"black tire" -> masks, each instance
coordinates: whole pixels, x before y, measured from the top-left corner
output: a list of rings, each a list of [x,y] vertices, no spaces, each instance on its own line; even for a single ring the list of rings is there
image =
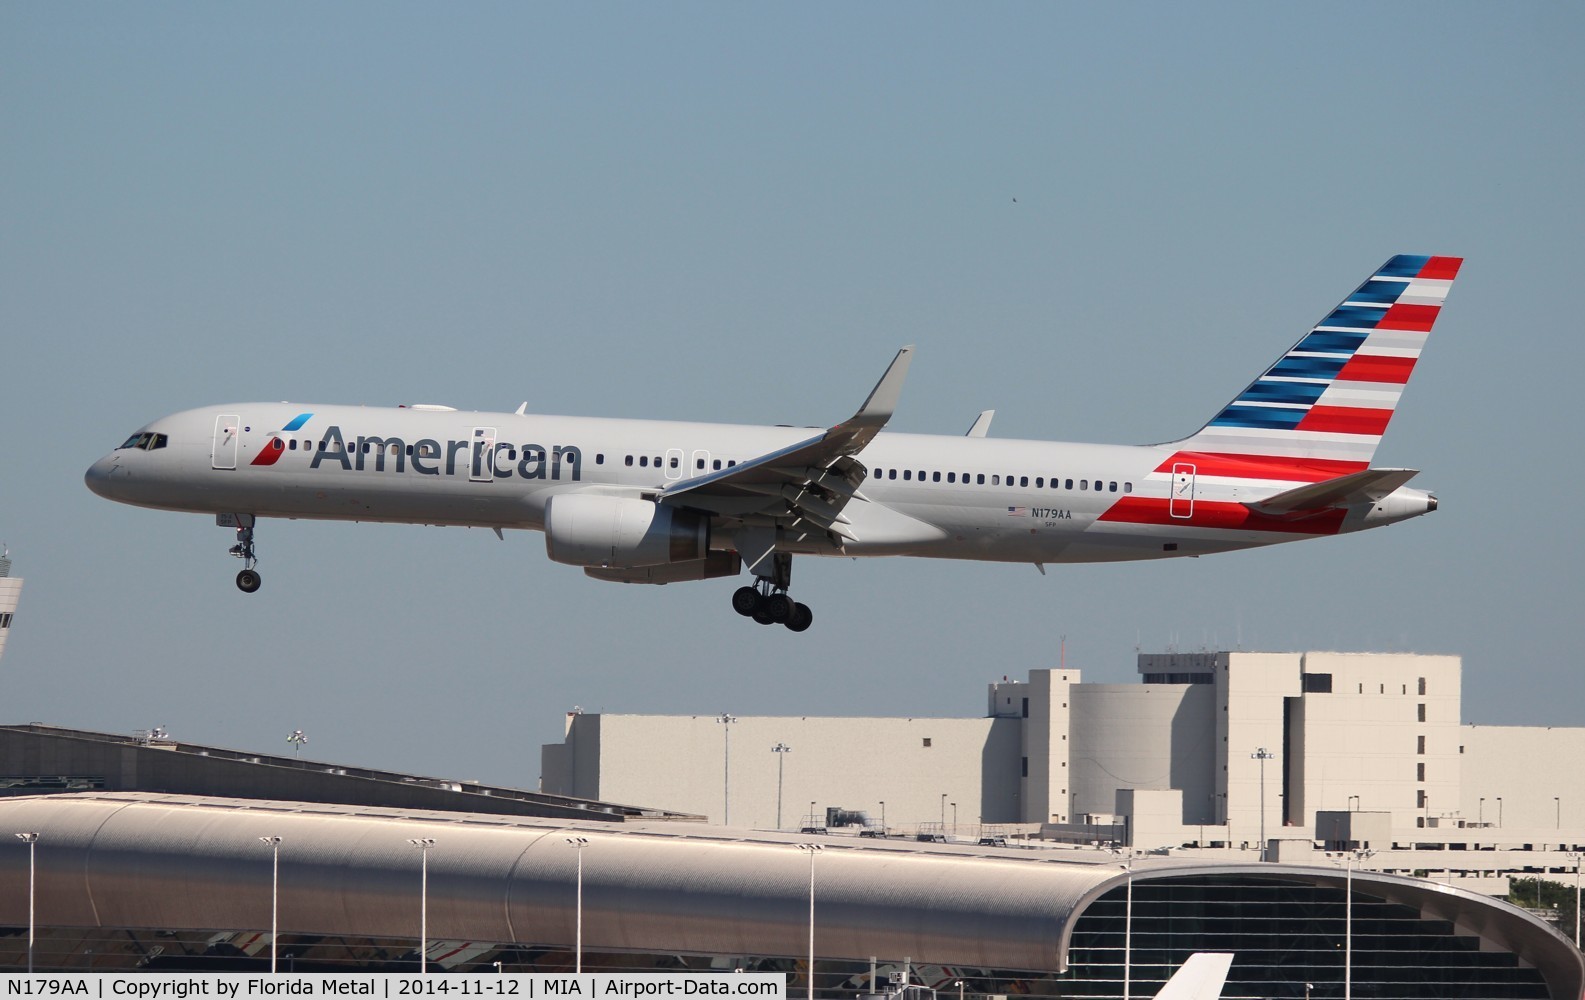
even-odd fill
[[[760,607],[762,598],[752,586],[744,586],[739,588],[733,593],[731,602],[734,610],[739,614],[746,617],[752,617]]]
[[[761,607],[752,614],[752,619],[759,624],[764,625],[771,625],[776,623],[770,616],[768,611],[762,603]]]
[[[802,632],[808,629],[812,623],[813,617],[812,612],[806,604],[796,603],[792,615],[786,623],[786,627],[793,632]]]
[[[242,592],[250,594],[255,592],[261,587],[262,579],[257,571],[249,569],[244,569],[237,574],[236,585]]]
[[[764,606],[772,621],[776,623],[787,623],[792,617],[795,605],[791,598],[784,594],[774,594],[765,599]]]

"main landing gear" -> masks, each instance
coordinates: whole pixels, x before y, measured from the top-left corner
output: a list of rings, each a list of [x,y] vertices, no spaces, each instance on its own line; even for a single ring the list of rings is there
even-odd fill
[[[735,591],[732,597],[732,607],[741,615],[752,618],[762,625],[783,624],[791,631],[800,632],[809,629],[813,619],[812,612],[806,605],[793,601],[786,591],[790,582],[791,555],[783,553],[772,553],[754,568],[757,579],[754,585],[744,586]]]
[[[732,596],[732,607],[741,615],[752,618],[762,625],[783,624],[791,631],[802,632],[809,628],[813,619],[812,612],[807,605],[793,601],[784,591],[775,590],[769,582],[761,580],[756,585],[740,587]]]
[[[262,578],[255,568],[257,561],[253,543],[254,537],[254,515],[235,515],[237,542],[229,549],[230,555],[244,560],[244,568],[236,575],[236,586],[244,593],[255,593],[261,586]]]

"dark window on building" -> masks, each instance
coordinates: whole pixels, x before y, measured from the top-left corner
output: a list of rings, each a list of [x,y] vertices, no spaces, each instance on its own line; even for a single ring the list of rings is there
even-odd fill
[[[1422,703],[1417,706],[1417,713],[1418,721],[1422,723],[1426,721],[1426,707],[1424,703]]]
[[[1423,756],[1426,752],[1426,736],[1422,734],[1417,737],[1417,753]]]
[[[1021,777],[1027,778],[1029,775],[1029,769],[1028,765],[1029,761],[1027,756],[1021,758]]]
[[[1419,762],[1417,765],[1417,781],[1422,782],[1426,781],[1426,766],[1424,762]]]
[[[1427,690],[1426,683],[1426,678],[1422,677],[1418,679],[1418,693],[1420,696],[1424,696]]]
[[[922,738],[922,746],[925,748],[930,748],[932,745],[932,738]]]
[[[1023,718],[1029,718],[1029,699],[1026,697],[1022,699],[1022,705],[1021,714]]]
[[[1302,690],[1307,693],[1332,693],[1333,687],[1333,675],[1329,673],[1303,673],[1302,678]]]

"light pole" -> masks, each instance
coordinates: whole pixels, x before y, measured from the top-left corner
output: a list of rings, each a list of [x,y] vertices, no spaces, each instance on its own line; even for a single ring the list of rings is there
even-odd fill
[[[1499,829],[1503,827],[1503,798],[1499,796],[1495,798],[1498,805],[1499,815],[1498,823]]]
[[[880,800],[879,803],[881,810],[881,831],[883,838],[886,834],[887,829],[886,816],[886,804],[885,800]]]
[[[36,885],[36,844],[39,838],[39,832],[19,832],[14,835],[29,846],[29,918],[28,941],[28,974],[32,975],[34,968],[34,957],[36,924],[35,915]]]
[[[948,797],[948,793],[941,793],[940,802],[941,802],[940,813],[940,825],[943,836],[945,835],[946,827],[945,817],[946,805]]]
[[[1485,798],[1481,797],[1478,803],[1478,825],[1483,827],[1484,825],[1483,815]]]
[[[1354,863],[1363,861],[1374,854],[1374,850],[1362,849],[1340,852],[1345,862],[1346,873],[1345,926],[1345,969],[1344,1000],[1351,1000],[1352,966],[1352,874]],[[1339,855],[1328,855],[1335,858]]]
[[[1555,810],[1555,825],[1557,829],[1561,829],[1561,811],[1560,796],[1554,796]]]
[[[1581,896],[1580,873],[1581,861],[1585,859],[1585,855],[1580,852],[1569,852],[1567,856],[1574,862],[1576,881],[1575,918],[1575,937],[1576,949],[1580,948],[1580,906]]]
[[[1266,819],[1264,770],[1266,760],[1274,759],[1276,755],[1264,747],[1259,747],[1256,752],[1250,755],[1252,759],[1257,759],[1260,763],[1260,858],[1263,862],[1267,860],[1267,843],[1265,833],[1265,823]]]
[[[421,853],[421,907],[420,973],[427,974],[427,859],[429,851],[435,846],[436,842],[433,838],[409,838],[408,842],[419,849]]]
[[[815,920],[815,872],[814,865],[816,855],[824,849],[822,844],[797,844],[798,849],[807,853],[809,857],[809,915],[808,948],[807,993],[808,1000],[813,1000],[814,994],[815,949],[814,944]]]
[[[257,839],[270,846],[272,853],[272,907],[270,948],[271,952],[271,975],[277,974],[278,903],[279,871],[279,849],[282,839],[278,836],[264,836]]]
[[[957,980],[954,985],[958,987],[959,996],[958,1000],[963,1000],[964,992],[964,980]]]
[[[576,889],[575,944],[575,972],[581,975],[582,951],[582,849],[589,843],[586,837],[570,837],[565,840],[576,851]]]
[[[952,825],[951,829],[953,838],[955,838],[957,834],[957,803],[954,802],[950,803],[952,810]]]
[[[784,743],[779,742],[770,749],[777,755],[778,768],[777,813],[776,825],[779,831],[782,827],[783,766],[786,754],[790,752],[792,748]]]
[[[294,758],[300,756],[300,751],[303,745],[307,743],[308,739],[302,730],[298,729],[293,731],[286,739],[288,743],[293,745],[294,749]]]
[[[739,720],[727,713],[722,713],[716,717],[717,724],[723,724],[724,746],[724,813],[723,826],[730,826],[730,727]]]

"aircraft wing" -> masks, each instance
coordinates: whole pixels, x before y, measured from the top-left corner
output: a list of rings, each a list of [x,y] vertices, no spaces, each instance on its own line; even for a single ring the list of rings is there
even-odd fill
[[[1250,502],[1245,505],[1260,513],[1279,515],[1324,508],[1376,502],[1405,484],[1417,474],[1418,470],[1398,469],[1368,469],[1363,471],[1291,489],[1262,500]]]
[[[853,416],[818,435],[722,470],[678,482],[661,491],[657,498],[660,503],[749,520],[760,519],[783,526],[796,526],[803,522],[842,539],[855,539],[841,510],[852,499],[866,500],[858,489],[868,470],[854,458],[888,422],[898,401],[914,347],[901,348],[862,406]]]

